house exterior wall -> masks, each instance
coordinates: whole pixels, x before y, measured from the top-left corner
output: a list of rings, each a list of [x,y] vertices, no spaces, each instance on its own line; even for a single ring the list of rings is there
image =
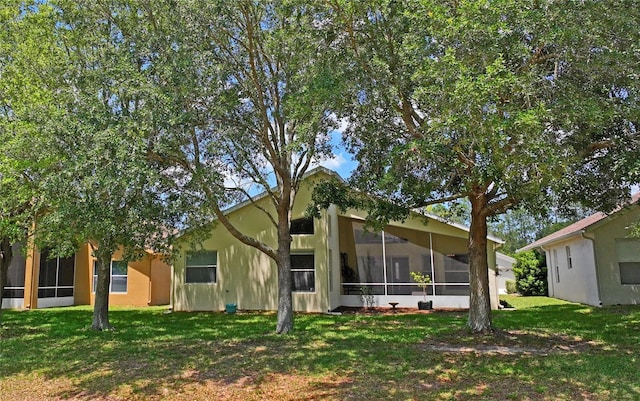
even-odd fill
[[[202,244],[202,249],[217,252],[216,283],[185,283],[186,254],[191,248],[186,242],[182,244],[182,250],[178,259],[174,262],[173,285],[173,309],[179,311],[209,310],[214,311],[224,310],[226,303],[235,303],[239,309],[254,310],[276,310],[278,295],[277,279],[278,274],[275,262],[258,250],[242,243],[230,234],[223,226],[218,224],[212,228],[210,236]],[[293,307],[295,311],[324,312],[330,309],[328,258],[329,253],[328,228],[329,223],[328,212],[324,212],[322,219],[314,219],[314,235],[292,235],[291,253],[302,252],[313,252],[315,265],[315,287],[313,292],[293,292]],[[254,207],[246,206],[229,213],[229,219],[240,231],[260,240],[272,247],[276,247],[277,235],[276,229],[263,212]],[[304,209],[310,201],[312,179],[302,185],[298,193],[292,214],[293,219],[303,217]],[[264,197],[258,201],[260,206],[273,211],[273,205]],[[336,261],[338,256],[332,251],[332,258]]]
[[[499,294],[507,294],[506,285],[507,281],[515,281],[515,276],[512,270],[508,270],[506,271],[500,271],[498,276],[497,274],[496,277],[496,283],[497,289]]]
[[[594,228],[592,235],[595,241],[596,247],[596,256],[598,268],[598,275],[602,300],[602,305],[631,304],[640,304],[640,285],[625,285],[621,284],[620,270],[618,263],[618,257],[616,249],[616,240],[627,238],[628,234],[628,227],[637,222],[640,217],[640,207],[634,206],[628,209],[620,211],[616,218]]]
[[[278,274],[275,262],[258,250],[244,244],[231,235],[221,224],[211,226],[209,235],[199,246],[191,245],[188,233],[181,238],[179,256],[174,261],[172,277],[172,308],[177,311],[223,311],[226,304],[234,303],[240,310],[276,310],[278,295],[277,279]],[[356,294],[344,294],[342,290],[342,266],[345,262],[351,266],[357,265],[353,235],[352,221],[362,222],[365,216],[362,212],[355,210],[340,212],[333,206],[322,212],[322,218],[314,220],[314,235],[292,235],[292,254],[300,252],[314,252],[315,284],[313,292],[296,292],[292,293],[294,310],[308,312],[327,312],[341,306],[362,306],[362,298]],[[464,230],[436,220],[413,216],[402,222],[391,222],[387,229],[393,235],[410,238],[420,246],[429,248],[433,245],[441,254],[434,257],[443,258],[446,253],[468,254],[468,233]],[[265,214],[251,205],[241,205],[227,212],[228,219],[238,230],[276,248],[277,231]],[[216,251],[216,281],[208,283],[186,283],[187,253],[196,250]],[[324,178],[323,174],[309,176],[298,192],[291,219],[303,218],[304,210],[310,201],[313,183]],[[413,295],[377,296],[375,304],[389,308],[389,302],[399,302],[401,306],[416,307],[418,301],[423,299],[421,292]],[[469,304],[469,295],[438,295],[435,307],[467,308]],[[491,267],[495,266],[495,242],[488,241],[488,262]],[[273,211],[273,207],[268,199],[262,198],[257,201],[262,208]],[[491,303],[494,308],[498,307],[497,292],[494,284],[491,290]],[[429,243],[429,232],[433,243]]]
[[[499,309],[499,298],[497,282],[496,269],[495,271],[497,263],[496,258],[496,252],[497,244],[489,240],[487,242],[487,258],[489,289],[490,301],[491,309]]]
[[[329,287],[329,304],[328,309],[333,310],[341,306],[341,302],[340,298],[341,292],[341,266],[340,243],[340,235],[338,211],[336,205],[331,205],[327,211],[327,216],[328,255],[329,265],[327,269],[328,273]]]
[[[599,297],[594,255],[592,241],[580,236],[576,236],[561,242],[556,243],[545,248],[548,270],[547,277],[549,285],[549,296],[569,301],[592,305],[598,305],[600,301]],[[567,247],[571,256],[571,267],[569,267],[569,261]]]
[[[150,279],[151,293],[149,305],[168,305],[170,301],[171,273],[171,266],[159,255],[150,256]]]
[[[142,259],[129,262],[127,272],[127,289],[126,293],[119,293],[111,292],[109,295],[109,305],[134,306],[163,305],[168,303],[170,283],[167,277],[170,273],[170,266],[161,260],[158,256],[147,253],[146,252]],[[89,256],[87,266],[81,268],[84,274],[82,282],[86,282],[88,277],[89,286],[85,287],[89,290],[89,304],[93,305],[95,301],[95,294],[93,291],[93,266],[95,258]],[[122,250],[118,250],[114,255],[112,261],[122,260],[123,254]],[[153,273],[152,266],[155,270],[155,274]],[[153,282],[155,278],[158,282]]]
[[[73,296],[60,298],[38,298],[41,254],[31,245],[26,252],[24,275],[24,297],[20,299],[9,299],[3,302],[3,307],[31,309],[70,305],[86,305],[93,304],[95,296],[93,292],[93,265],[95,260],[92,256],[91,246],[87,243],[79,247],[74,256]],[[159,258],[147,253],[140,261],[129,262],[127,274],[127,293],[110,293],[110,305],[120,305],[139,306],[167,304],[169,300],[170,280],[170,266]],[[118,251],[114,256],[114,260],[119,260],[122,256],[122,252]]]
[[[74,293],[75,297],[75,305],[89,305],[93,303],[94,295],[92,290],[93,282],[93,263],[92,250],[90,244],[86,243],[81,246],[76,254],[75,285],[75,289]]]
[[[502,254],[496,253],[496,272],[494,272],[497,290],[499,294],[507,294],[506,286],[506,282],[510,280],[515,282],[515,276],[513,272],[513,266],[515,263],[515,259],[506,255]]]

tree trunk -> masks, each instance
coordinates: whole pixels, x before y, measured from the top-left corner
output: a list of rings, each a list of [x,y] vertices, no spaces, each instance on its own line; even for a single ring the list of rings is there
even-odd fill
[[[484,211],[487,205],[487,201],[484,193],[470,196],[471,206],[471,221],[468,246],[470,254],[469,260],[470,266],[470,307],[469,312],[468,325],[473,332],[486,332],[492,330],[490,297],[489,294],[489,285],[487,255],[487,217]]]
[[[278,307],[276,332],[279,334],[286,334],[292,331],[294,323],[292,300],[292,284],[291,261],[291,245],[289,207],[279,213],[278,242],[277,258],[276,262],[278,270]]]
[[[13,252],[12,247],[10,242],[7,238],[3,238],[0,242],[0,327],[2,324],[2,305],[3,301],[4,289],[8,281],[8,269],[10,264],[13,257]]]
[[[111,263],[111,251],[102,251],[98,250],[96,253],[97,259],[97,281],[95,295],[93,322],[91,328],[95,330],[109,330],[113,329],[109,322],[109,318],[108,314],[109,310],[109,292],[111,273],[110,269]]]

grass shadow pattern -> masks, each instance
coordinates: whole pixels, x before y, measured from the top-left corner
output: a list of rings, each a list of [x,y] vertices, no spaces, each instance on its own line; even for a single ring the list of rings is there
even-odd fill
[[[529,305],[515,310],[495,312],[494,319],[497,330],[493,335],[470,335],[465,328],[466,315],[459,312],[441,312],[426,314],[352,314],[339,316],[296,314],[296,332],[282,337],[274,334],[275,313],[165,313],[162,308],[129,309],[113,308],[110,319],[117,330],[109,332],[95,332],[88,329],[92,312],[87,306],[6,313],[4,327],[0,328],[0,391],[11,399],[137,399],[142,400],[235,399],[321,399],[546,400],[628,400],[640,398],[640,381],[637,376],[639,350],[640,307],[593,308],[569,303],[550,303],[541,298],[539,305]],[[519,350],[523,352],[488,352],[502,349]]]

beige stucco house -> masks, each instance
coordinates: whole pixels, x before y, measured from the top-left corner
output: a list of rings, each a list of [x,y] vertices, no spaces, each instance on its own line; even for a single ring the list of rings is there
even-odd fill
[[[435,217],[414,213],[405,222],[390,222],[382,232],[372,233],[364,229],[364,214],[357,210],[340,211],[335,206],[323,211],[321,219],[305,219],[304,210],[309,203],[314,183],[337,174],[324,168],[318,168],[308,174],[297,196],[293,211],[292,234],[292,273],[294,286],[293,301],[295,311],[316,312],[328,312],[342,306],[363,306],[362,289],[372,294],[374,305],[389,307],[389,302],[397,302],[399,306],[415,307],[422,298],[422,291],[411,278],[410,271],[422,272],[432,276],[433,282],[426,288],[435,308],[468,308],[469,302],[468,230],[464,227],[447,223]],[[274,262],[261,252],[238,241],[221,225],[213,224],[209,235],[199,250],[189,247],[189,233],[183,237],[181,254],[174,263],[172,297],[172,307],[178,311],[223,311],[226,304],[237,304],[238,309],[253,310],[277,310],[277,270]],[[230,219],[240,230],[275,247],[276,230],[261,211],[248,202],[226,211]],[[488,243],[489,266],[496,266],[495,251],[501,241],[491,236]],[[495,309],[498,303],[495,275],[490,273],[492,304]],[[258,201],[265,209],[271,206],[265,197]]]
[[[548,269],[548,280],[549,296],[575,302],[593,305],[640,304],[640,238],[630,238],[628,234],[631,226],[640,220],[640,207],[637,202],[640,198],[640,194],[635,194],[630,205],[621,208],[610,214],[596,213],[530,244],[520,250],[540,249],[545,252]]]

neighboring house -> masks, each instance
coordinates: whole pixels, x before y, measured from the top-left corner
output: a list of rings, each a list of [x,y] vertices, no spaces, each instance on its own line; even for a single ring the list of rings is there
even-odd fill
[[[73,256],[65,258],[54,257],[50,258],[47,250],[39,252],[31,248],[24,252],[21,245],[14,245],[14,255],[8,271],[8,283],[5,287],[2,308],[30,309],[63,306],[93,304],[95,296],[95,284],[96,278],[95,261],[89,244],[84,244]],[[111,280],[109,301],[110,305],[121,305],[140,306],[169,304],[171,267],[164,262],[160,256],[148,253],[140,260],[127,263],[120,260],[122,252],[117,252],[111,266]]]
[[[436,308],[469,308],[468,230],[461,226],[447,223],[436,217],[413,214],[403,222],[390,222],[381,233],[368,233],[364,227],[364,214],[356,209],[341,213],[335,205],[322,212],[321,219],[308,219],[303,216],[304,209],[309,204],[314,182],[337,174],[324,168],[318,168],[308,173],[298,193],[292,214],[292,250],[293,306],[295,311],[316,312],[328,312],[342,306],[363,306],[361,294],[363,288],[372,294],[375,306],[389,307],[389,302],[395,302],[404,307],[417,307],[417,302],[422,300],[422,291],[411,278],[410,272],[422,272],[431,276],[434,282],[428,286],[428,296]],[[226,304],[233,303],[244,310],[277,310],[277,270],[274,262],[261,252],[238,241],[221,225],[213,224],[209,236],[198,250],[191,248],[188,233],[182,237],[182,250],[174,265],[172,297],[172,308],[177,311],[222,311]],[[248,202],[232,208],[226,212],[232,223],[242,231],[263,241],[272,246],[276,246],[276,230],[260,210]],[[488,242],[489,266],[496,266],[495,251],[501,240],[491,237]],[[498,306],[495,274],[490,274],[492,308]],[[261,207],[270,208],[270,203],[263,195],[256,200]]]
[[[496,284],[497,290],[499,294],[507,294],[506,285],[506,281],[515,281],[515,277],[513,271],[513,266],[517,260],[507,255],[503,254],[499,252],[496,252],[496,268],[495,272],[496,278]]]
[[[640,193],[633,196],[631,204],[621,208],[610,214],[597,213],[536,241],[518,251],[530,250],[537,248],[545,252],[548,269],[548,278],[549,296],[575,302],[593,305],[640,304],[640,238],[628,238],[629,227],[638,222],[640,218],[640,208],[637,203],[640,198]]]

